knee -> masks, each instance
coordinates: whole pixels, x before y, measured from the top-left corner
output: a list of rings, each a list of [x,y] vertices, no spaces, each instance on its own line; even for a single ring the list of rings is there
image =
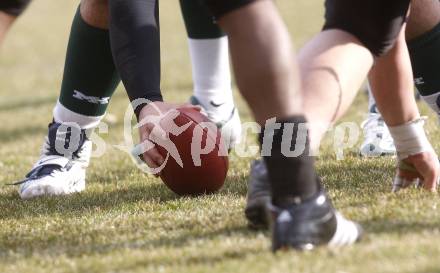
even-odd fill
[[[81,0],[81,15],[85,22],[95,27],[102,28],[108,28],[109,15],[108,0]]]
[[[367,48],[377,57],[383,56],[393,47],[403,26],[406,21],[410,1],[392,0],[387,1],[375,0],[362,1],[342,0],[326,0],[326,10],[324,30],[329,29],[340,29],[353,35]]]

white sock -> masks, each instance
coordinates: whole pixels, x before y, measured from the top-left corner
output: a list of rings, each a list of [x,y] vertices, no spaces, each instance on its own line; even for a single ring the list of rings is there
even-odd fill
[[[97,127],[100,122],[104,116],[88,116],[76,113],[68,109],[64,106],[58,101],[54,109],[53,108],[53,113],[54,121],[58,123],[69,122],[74,122],[78,124],[80,128],[85,129],[89,129]]]
[[[192,65],[192,69],[194,86],[194,94],[210,115],[219,119],[226,119],[230,117],[234,105],[232,93],[229,59],[228,41],[227,37],[212,39],[189,39],[189,47]]]
[[[440,92],[425,96],[421,96],[422,98],[433,111],[437,114],[439,118],[439,123],[440,121]]]

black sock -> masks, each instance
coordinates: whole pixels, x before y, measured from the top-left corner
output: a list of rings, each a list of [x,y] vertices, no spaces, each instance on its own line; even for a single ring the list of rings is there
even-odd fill
[[[110,42],[108,30],[96,28],[87,24],[81,17],[79,7],[73,21],[67,51],[61,90],[59,101],[63,106],[76,113],[87,116],[100,116],[104,115],[111,97],[120,81],[120,79],[114,64],[110,48]]]
[[[274,205],[281,206],[297,201],[298,197],[302,200],[306,199],[316,194],[319,189],[318,182],[314,167],[314,161],[313,157],[309,155],[310,147],[309,139],[306,134],[307,130],[298,129],[300,124],[305,125],[306,121],[304,116],[293,116],[293,117],[276,121],[282,127],[274,130],[267,124],[260,136],[260,144],[263,145],[263,157],[267,165],[269,176],[271,182],[272,198]],[[292,138],[290,142],[290,147],[284,147],[284,151],[282,151],[282,143],[284,130],[287,134],[291,134]],[[294,151],[297,149],[300,151],[299,156],[285,156],[290,151]],[[293,124],[293,131],[287,132],[288,130]],[[270,140],[273,133],[273,141],[271,146]],[[271,155],[264,154],[271,150]],[[298,148],[302,146],[303,150]],[[297,142],[299,147],[296,147]]]

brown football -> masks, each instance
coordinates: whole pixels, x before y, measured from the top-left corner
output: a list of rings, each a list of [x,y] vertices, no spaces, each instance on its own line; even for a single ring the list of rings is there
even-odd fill
[[[169,154],[167,162],[161,172],[160,177],[165,184],[174,192],[180,195],[197,195],[213,193],[217,191],[223,186],[228,170],[228,153],[225,146],[221,141],[221,133],[213,123],[204,115],[195,109],[187,108],[180,108],[178,116],[172,120],[176,125],[188,128],[178,135],[169,134],[170,139],[177,149],[180,157],[180,160],[170,155],[168,150],[158,145],[159,152],[165,157]]]

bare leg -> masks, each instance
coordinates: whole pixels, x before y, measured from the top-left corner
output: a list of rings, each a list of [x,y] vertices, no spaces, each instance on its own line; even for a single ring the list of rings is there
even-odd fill
[[[419,36],[430,30],[440,22],[440,2],[437,0],[418,0],[413,2],[411,8],[411,12],[409,17],[408,24],[406,32],[406,37],[408,41]]]
[[[318,230],[321,237],[326,234],[319,244],[326,244],[335,234],[334,223],[338,222],[339,227],[344,226],[344,240],[336,239],[338,245],[352,244],[359,237],[359,229],[353,222],[337,219],[334,210],[321,190],[313,165],[313,159],[309,156],[310,142],[306,139],[305,148],[300,155],[285,154],[285,137],[290,137],[287,148],[297,145],[300,124],[306,121],[303,113],[298,73],[287,32],[271,1],[262,0],[233,11],[221,18],[219,22],[226,32],[230,40],[231,55],[239,88],[249,104],[258,122],[263,125],[268,118],[276,117],[279,126],[272,135],[271,155],[262,155],[268,171],[268,179],[270,183],[272,204],[277,208],[273,210],[271,216],[273,221],[272,249],[276,250],[287,247],[301,248],[315,244],[306,242],[312,233]],[[303,211],[313,211],[316,218],[308,220],[307,216],[295,218]],[[265,151],[266,141],[260,137],[271,135],[265,132],[259,137]],[[305,203],[310,204],[323,204],[312,208]],[[314,226],[314,222],[320,222],[319,226]],[[286,131],[289,127],[294,129]],[[325,214],[325,219],[320,217]],[[269,128],[267,122],[265,128]]]
[[[440,94],[440,82],[439,77],[440,57],[439,53],[440,45],[440,2],[435,0],[420,0],[413,3],[406,33],[407,35],[408,46],[411,58],[414,77],[414,81],[419,93],[423,99],[436,113],[440,113],[440,108],[438,102],[438,98]]]
[[[222,17],[219,23],[226,31],[230,40],[231,55],[239,89],[249,104],[258,123],[264,124],[267,119],[274,117],[284,118],[301,113],[301,95],[299,91],[299,80],[297,68],[293,61],[295,57],[293,56],[291,43],[287,30],[273,5],[271,1],[264,0],[251,4],[247,8],[234,11]],[[242,18],[250,18],[245,20]]]
[[[0,45],[2,44],[5,37],[8,31],[17,17],[13,16],[3,12],[0,12]]]
[[[329,125],[340,117],[347,109],[352,102],[358,90],[365,78],[373,63],[373,56],[355,37],[348,33],[338,30],[329,30],[320,33],[308,43],[299,53],[299,60],[301,72],[303,76],[303,90],[304,108],[307,118],[311,125],[311,146],[315,151],[319,146],[320,140],[327,129],[326,125]]]

